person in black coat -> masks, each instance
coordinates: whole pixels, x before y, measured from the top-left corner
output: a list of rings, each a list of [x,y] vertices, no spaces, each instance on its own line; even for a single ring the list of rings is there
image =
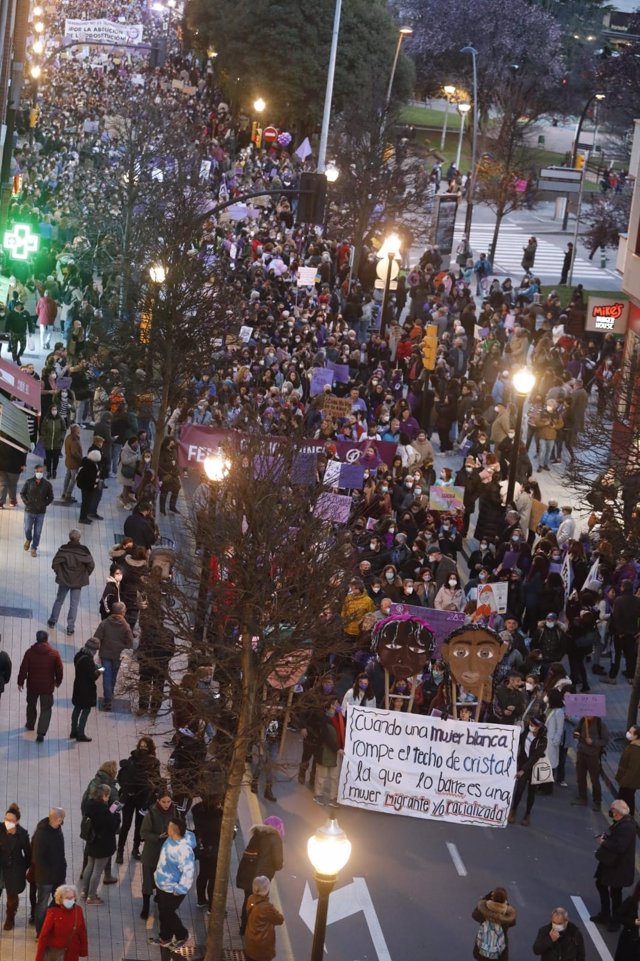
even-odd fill
[[[550,924],[546,924],[540,928],[533,945],[533,953],[541,957],[542,961],[585,961],[585,948],[583,936],[578,927],[569,920],[567,911],[561,906],[552,911]]]
[[[163,623],[161,610],[156,606],[155,599],[159,597],[159,592],[153,589],[153,578],[146,578],[146,585],[152,585],[147,594],[147,606],[140,609],[140,640],[137,655],[139,665],[138,704],[137,715],[141,716],[149,711],[152,717],[156,717],[162,705],[165,685],[169,677],[169,664],[175,653],[175,634]]]
[[[486,539],[492,543],[498,540],[504,521],[504,509],[502,505],[498,474],[494,474],[490,481],[482,484],[479,496],[479,506],[478,517],[474,533],[474,537],[478,540]]]
[[[608,931],[617,931],[620,926],[618,917],[622,904],[622,889],[634,883],[635,871],[636,821],[630,816],[628,804],[621,800],[614,800],[611,805],[609,813],[613,823],[606,833],[598,838],[598,847],[594,855],[598,863],[595,874],[596,886],[600,899],[601,905],[600,911],[591,917],[592,922],[607,924]]]
[[[632,894],[624,900],[617,917],[622,924],[622,928],[616,949],[614,961],[636,961],[640,955],[640,883],[635,886]]]
[[[521,823],[525,826],[529,825],[529,817],[535,801],[536,788],[531,782],[533,769],[536,763],[545,756],[547,745],[546,726],[541,718],[535,717],[529,720],[528,727],[523,731],[519,741],[517,765],[516,782],[511,810],[508,820],[510,824],[515,823],[517,808],[526,789],[527,795],[525,815]]]
[[[88,517],[94,493],[98,485],[99,471],[99,466],[101,458],[101,453],[97,450],[90,450],[82,460],[76,479],[76,485],[81,492],[81,502],[79,522],[82,524],[91,524],[92,520]]]
[[[177,457],[177,446],[173,437],[166,437],[162,443],[159,457],[158,474],[161,485],[159,504],[161,514],[166,514],[166,502],[168,494],[170,494],[169,510],[174,513],[180,513],[176,503],[180,490],[180,474]]]
[[[32,861],[34,868],[37,901],[34,912],[36,934],[39,935],[43,925],[48,905],[56,888],[65,882],[67,867],[64,837],[62,827],[65,817],[65,811],[61,808],[51,808],[48,817],[41,820],[38,824],[32,840]]]
[[[136,545],[125,557],[121,565],[123,572],[123,576],[120,586],[120,594],[121,600],[126,606],[125,618],[133,632],[135,628],[139,612],[139,598],[143,588],[143,579],[149,570],[145,548]]]
[[[24,890],[26,886],[26,875],[31,863],[31,846],[28,833],[19,823],[21,815],[18,805],[13,803],[9,807],[0,826],[0,874],[2,887],[6,890],[7,900],[7,912],[3,930],[12,930],[15,926],[14,921],[19,902],[19,896]],[[10,829],[9,824],[13,825]]]
[[[104,903],[97,893],[103,871],[109,859],[116,850],[116,836],[120,823],[119,805],[110,803],[110,785],[104,784],[95,788],[85,808],[86,813],[84,817],[91,823],[86,845],[87,865],[83,872],[81,895],[85,897],[88,905],[99,905]]]
[[[71,726],[70,739],[75,739],[79,742],[91,742],[92,738],[86,736],[85,729],[90,712],[97,704],[97,679],[102,671],[96,665],[94,656],[99,646],[99,640],[92,637],[86,641],[74,657],[74,663],[75,673],[72,696],[73,711],[71,718]]]
[[[253,880],[259,876],[264,876],[272,880],[276,872],[283,868],[283,848],[284,826],[281,820],[275,816],[271,816],[262,824],[252,825],[250,837],[239,865],[236,877],[236,887],[244,890],[245,896],[241,914],[240,934],[244,935],[247,922],[247,902],[252,893]]]
[[[10,681],[12,672],[12,662],[9,654],[5,651],[0,651],[0,698],[6,686]]]
[[[215,795],[207,795],[192,808],[192,814],[197,844],[197,854],[199,865],[199,873],[196,881],[197,903],[199,907],[210,907],[213,895],[222,821],[223,810],[220,797]]]
[[[117,779],[120,786],[120,799],[123,804],[122,815],[122,824],[119,836],[116,863],[122,865],[126,839],[135,813],[135,821],[132,857],[141,860],[139,849],[141,840],[140,833],[143,817],[140,811],[148,808],[155,798],[162,784],[160,773],[160,766],[153,740],[149,737],[142,736],[128,758],[121,760]]]
[[[131,537],[135,545],[144,548],[146,552],[154,545],[157,539],[156,531],[153,516],[153,505],[148,501],[141,501],[126,519],[124,525],[124,532],[126,536]]]

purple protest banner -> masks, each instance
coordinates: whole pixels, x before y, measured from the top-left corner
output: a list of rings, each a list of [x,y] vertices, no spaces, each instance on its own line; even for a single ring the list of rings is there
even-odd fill
[[[323,519],[336,523],[346,523],[349,519],[352,503],[351,496],[336,494],[328,492],[323,492],[319,496],[314,509],[314,515]]]
[[[299,453],[295,455],[292,463],[290,479],[292,484],[309,485],[313,484],[316,479],[316,468],[317,456],[313,453]]]
[[[310,391],[311,397],[322,393],[325,386],[332,386],[334,378],[334,372],[331,370],[323,368],[313,368],[310,386]]]
[[[354,464],[348,463],[346,464],[341,464],[339,478],[339,487],[346,489],[354,489],[352,488],[362,489],[364,481],[364,477],[365,467],[360,464]]]
[[[434,656],[439,657],[442,643],[453,631],[465,624],[466,616],[463,612],[435,610],[436,609],[398,603],[393,603],[390,607],[389,612],[390,616],[399,615],[409,615],[418,617],[427,622],[435,635]]]
[[[564,698],[564,708],[566,716],[583,717],[592,716],[594,717],[603,718],[607,716],[606,694],[566,694]]]
[[[337,383],[349,383],[349,366],[328,361],[327,364],[327,369],[333,372]]]

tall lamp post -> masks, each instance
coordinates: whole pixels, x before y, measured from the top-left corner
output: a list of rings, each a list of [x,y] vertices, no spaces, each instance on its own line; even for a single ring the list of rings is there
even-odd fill
[[[400,239],[395,233],[391,233],[385,240],[378,253],[380,261],[378,275],[384,281],[383,296],[381,310],[380,337],[384,338],[386,330],[386,325],[389,297],[393,275],[393,268],[394,262],[400,257]],[[384,268],[384,261],[386,257],[386,269],[383,275],[380,274],[380,268]]]
[[[412,28],[406,27],[401,27],[398,32],[398,37],[387,91],[385,103],[385,112],[388,110],[391,99],[393,85],[402,43],[405,38],[413,33]]]
[[[589,109],[594,100],[600,102],[605,99],[605,94],[601,92],[596,92],[587,100],[577,124],[576,129],[575,137],[572,148],[570,167],[576,168],[578,147],[581,131]],[[566,231],[568,223],[569,206],[567,201],[563,219],[562,229]],[[578,209],[581,205],[582,189],[585,175],[585,168],[582,169],[581,186],[578,203]],[[579,208],[576,219],[579,220]],[[574,243],[574,250],[576,249]]]
[[[535,376],[529,368],[523,367],[515,372],[512,378],[512,382],[516,393],[517,407],[514,442],[509,471],[506,499],[507,506],[513,499],[516,480],[517,467],[521,438],[524,403],[533,388],[535,381]]]
[[[445,94],[445,113],[441,138],[441,143],[440,147],[441,151],[444,150],[446,141],[447,127],[449,107],[451,99],[455,94],[456,90],[455,86],[451,85],[446,85],[442,88]]]
[[[321,132],[318,156],[317,173],[325,173],[326,159],[333,92],[341,16],[342,0],[336,0],[329,61],[327,75]]]
[[[467,115],[471,109],[470,103],[463,102],[456,105],[461,118],[456,159],[456,167],[458,171],[460,170],[461,156],[463,140],[465,121]]]
[[[477,154],[478,116],[477,64],[477,60],[478,52],[473,46],[464,46],[460,52],[470,54],[472,58],[473,82],[473,124],[472,151],[471,174],[469,188],[464,233],[469,238],[471,226],[477,174],[476,158]]]
[[[329,900],[340,870],[345,867],[350,857],[352,846],[345,833],[339,826],[335,818],[331,818],[308,840],[307,849],[309,859],[314,869],[319,898],[318,899],[313,938],[311,961],[323,961]]]
[[[207,507],[207,528],[203,539],[202,560],[194,629],[197,637],[201,637],[205,627],[207,608],[207,601],[210,579],[211,543],[216,517],[216,503],[220,484],[228,474],[231,464],[221,451],[217,450],[206,457],[203,464],[209,487]]]

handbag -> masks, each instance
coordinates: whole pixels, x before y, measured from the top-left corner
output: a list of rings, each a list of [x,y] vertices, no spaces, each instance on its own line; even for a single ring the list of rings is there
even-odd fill
[[[531,777],[531,784],[534,786],[538,786],[554,782],[553,770],[547,758],[543,757],[534,764]]]

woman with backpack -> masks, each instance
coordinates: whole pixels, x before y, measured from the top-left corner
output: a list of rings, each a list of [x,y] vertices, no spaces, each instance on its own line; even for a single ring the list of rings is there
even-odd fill
[[[472,956],[478,961],[508,961],[509,954],[508,945],[508,929],[516,925],[516,910],[509,904],[506,890],[501,887],[497,887],[486,896],[479,900],[471,916],[480,926],[477,932]]]

